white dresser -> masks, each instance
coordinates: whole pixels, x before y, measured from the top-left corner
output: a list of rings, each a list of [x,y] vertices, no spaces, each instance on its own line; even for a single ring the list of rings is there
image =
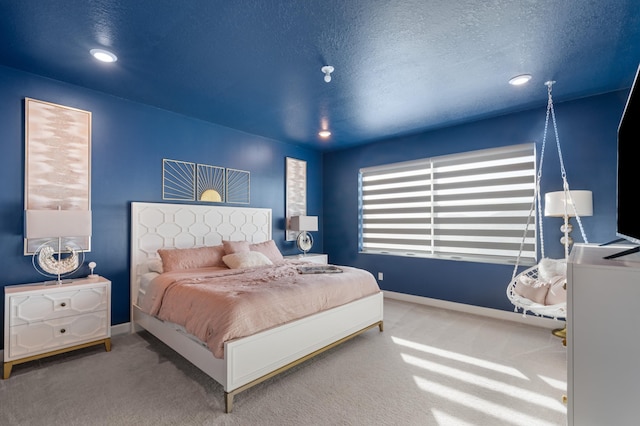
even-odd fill
[[[111,282],[103,277],[96,276],[66,281],[61,284],[40,283],[6,286],[5,291],[4,367],[3,372],[3,380],[8,378],[14,365],[73,350],[104,343],[106,351],[111,350],[110,331],[110,321]]]
[[[600,246],[578,244],[573,248],[568,266],[567,305],[567,361],[568,389],[567,412],[569,425],[590,426],[614,425],[621,426],[638,424],[638,403],[640,396],[640,255],[636,254],[606,261],[603,257],[621,251],[629,246]]]

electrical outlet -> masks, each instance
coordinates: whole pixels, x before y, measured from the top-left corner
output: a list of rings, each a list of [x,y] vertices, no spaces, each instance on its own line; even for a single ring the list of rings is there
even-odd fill
[[[381,281],[383,280],[383,274],[382,272],[378,272],[378,280]]]

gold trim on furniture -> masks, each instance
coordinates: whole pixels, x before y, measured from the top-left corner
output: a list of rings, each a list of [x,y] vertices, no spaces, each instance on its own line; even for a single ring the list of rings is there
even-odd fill
[[[231,413],[233,406],[233,399],[235,395],[256,385],[296,366],[340,344],[377,326],[382,333],[383,329],[383,321],[379,321],[360,330],[315,351],[290,363],[240,387],[230,392],[225,392],[224,396],[226,413]]]
[[[11,373],[13,365],[17,365],[35,360],[76,350],[97,345],[104,344],[106,352],[111,351],[111,339],[108,338],[98,340],[69,347],[48,352],[23,358],[5,362],[3,366],[3,379],[8,379]]]

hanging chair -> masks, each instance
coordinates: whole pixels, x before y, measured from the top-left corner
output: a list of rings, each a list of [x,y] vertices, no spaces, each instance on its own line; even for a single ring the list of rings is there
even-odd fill
[[[560,319],[566,318],[566,268],[569,252],[569,211],[576,217],[584,242],[588,243],[581,221],[572,198],[565,170],[558,134],[551,92],[554,81],[549,81],[545,83],[548,93],[548,100],[543,139],[535,189],[535,196],[530,209],[525,229],[511,279],[506,291],[508,298],[514,306],[515,313],[521,310],[525,317],[528,311],[538,316]],[[559,157],[563,187],[566,202],[563,227],[565,255],[564,259],[549,259],[545,257],[540,187],[549,119],[550,115],[552,119],[557,149]],[[542,260],[538,264],[518,273],[520,261],[531,219],[534,215],[534,211],[538,211],[538,217],[541,253]]]

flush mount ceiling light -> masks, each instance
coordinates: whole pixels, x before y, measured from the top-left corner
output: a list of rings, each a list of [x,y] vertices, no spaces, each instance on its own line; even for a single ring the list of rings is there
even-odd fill
[[[325,82],[328,83],[331,81],[332,77],[331,78],[331,73],[334,72],[334,67],[329,65],[326,65],[321,68],[321,71],[325,74],[324,79]]]
[[[331,132],[327,130],[322,130],[320,131],[319,131],[318,135],[323,138],[329,138],[327,137],[331,136]]]
[[[533,77],[529,74],[524,74],[513,77],[509,80],[509,84],[516,86],[522,85],[527,83]]]
[[[102,62],[112,63],[117,61],[117,56],[111,52],[103,49],[91,49],[90,54],[96,59]]]

